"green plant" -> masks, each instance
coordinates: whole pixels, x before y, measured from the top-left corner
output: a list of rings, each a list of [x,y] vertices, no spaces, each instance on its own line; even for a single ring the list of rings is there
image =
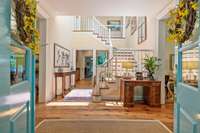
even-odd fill
[[[148,77],[152,80],[154,80],[154,76],[155,72],[159,69],[160,63],[161,60],[159,58],[151,56],[152,57],[146,56],[146,58],[144,60],[144,66],[145,68],[148,72]]]

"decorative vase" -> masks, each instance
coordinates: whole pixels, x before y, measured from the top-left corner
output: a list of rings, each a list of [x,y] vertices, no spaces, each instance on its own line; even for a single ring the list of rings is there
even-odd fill
[[[155,80],[153,74],[149,72],[148,75],[148,79],[151,80]]]

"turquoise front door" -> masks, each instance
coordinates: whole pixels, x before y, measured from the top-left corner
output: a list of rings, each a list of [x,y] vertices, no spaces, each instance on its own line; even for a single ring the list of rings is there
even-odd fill
[[[177,133],[200,133],[200,76],[200,43],[198,40],[197,42],[190,44],[186,46],[179,46],[178,53],[178,57],[177,78],[176,99],[175,108],[175,128],[174,132]]]
[[[0,0],[0,133],[34,133],[34,114],[35,110],[34,95],[34,86],[35,81],[34,69],[35,61],[34,57],[31,52],[31,50],[27,48],[11,36],[11,0]]]

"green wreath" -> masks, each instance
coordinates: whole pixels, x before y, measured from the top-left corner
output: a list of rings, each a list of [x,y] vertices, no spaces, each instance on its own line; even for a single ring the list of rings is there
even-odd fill
[[[24,44],[32,50],[34,54],[38,54],[39,52],[39,47],[40,39],[38,30],[36,28],[36,22],[37,18],[36,13],[37,15],[37,8],[36,10],[37,4],[36,0],[14,0],[16,7],[15,9],[16,15],[17,31],[18,29],[20,39]]]
[[[197,19],[198,1],[199,0],[180,0],[179,4],[178,4],[177,8],[174,9],[170,11],[170,17],[168,21],[167,20],[168,30],[169,35],[167,39],[168,41],[168,42],[176,44],[181,44],[185,42],[190,39],[191,36],[194,30]]]

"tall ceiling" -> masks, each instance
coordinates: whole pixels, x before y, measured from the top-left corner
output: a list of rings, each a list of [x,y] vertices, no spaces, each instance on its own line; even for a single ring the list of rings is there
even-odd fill
[[[59,15],[73,15],[102,16],[142,16],[149,15],[157,13],[165,7],[171,0],[39,0],[39,5],[47,10],[51,10],[54,14]]]

